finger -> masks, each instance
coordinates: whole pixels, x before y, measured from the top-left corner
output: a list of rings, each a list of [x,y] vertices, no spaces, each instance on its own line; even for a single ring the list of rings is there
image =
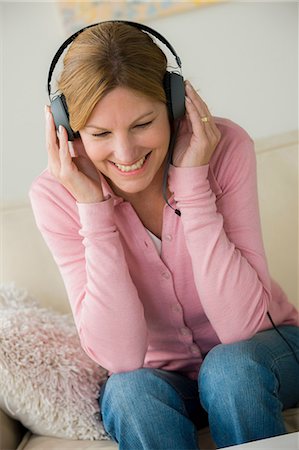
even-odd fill
[[[186,103],[185,101],[186,106],[186,110],[188,114],[193,134],[198,138],[202,137],[205,133],[206,132],[204,124],[201,119],[199,112],[195,105],[190,98],[186,96]]]
[[[209,136],[218,135],[219,131],[211,114],[206,104],[201,98],[189,82],[187,80],[186,85],[186,90],[190,95],[189,99],[190,98],[197,109],[200,118],[202,123],[203,123],[204,128],[209,135]],[[207,118],[208,120],[203,122],[202,120],[203,118]]]
[[[53,169],[59,165],[59,147],[54,120],[49,106],[45,107],[46,130],[46,146],[48,154],[48,160],[49,166]]]
[[[66,129],[61,125],[59,127],[58,139],[59,137],[59,146],[60,144],[59,151],[59,156],[62,169],[67,169],[65,168],[69,167],[72,162],[72,157],[70,153],[68,142],[68,137]]]
[[[187,131],[192,134],[192,125],[189,114],[187,111],[186,115]]]
[[[188,112],[185,109],[185,114],[183,118],[179,121],[179,132],[184,133],[192,133],[192,129]]]
[[[69,150],[71,157],[77,157],[78,155],[77,151],[76,153],[76,148],[73,143],[73,141],[70,141],[68,142]]]
[[[201,117],[210,117],[211,115],[209,111],[207,106],[193,87],[190,82],[186,81],[186,93],[188,97],[189,97],[196,107]]]
[[[56,129],[52,113],[50,108],[47,104],[45,107],[46,131],[46,143],[50,145],[49,146],[50,150],[58,146],[57,136],[56,133]]]
[[[211,147],[215,148],[218,143],[220,139],[220,133],[214,122],[212,115],[208,118],[208,122],[202,122],[200,115],[197,109],[192,101],[188,98],[186,101],[186,107],[191,123],[193,135],[198,139],[204,144],[209,145]]]
[[[207,126],[206,129],[206,134],[210,143],[212,146],[216,146],[218,143],[220,139],[220,133],[217,127],[216,128],[215,130],[213,126]]]

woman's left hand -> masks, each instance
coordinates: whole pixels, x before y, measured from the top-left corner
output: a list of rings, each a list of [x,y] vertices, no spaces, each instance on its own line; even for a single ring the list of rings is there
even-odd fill
[[[175,167],[196,167],[208,164],[214,151],[220,140],[221,134],[214,121],[206,105],[192,86],[189,81],[185,81],[186,103],[186,113],[180,122],[179,129],[174,149],[172,162]]]

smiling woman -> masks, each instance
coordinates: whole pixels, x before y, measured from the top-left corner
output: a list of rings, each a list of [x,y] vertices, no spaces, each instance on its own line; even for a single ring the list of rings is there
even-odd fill
[[[160,190],[165,163],[165,158],[168,150],[170,135],[170,128],[167,109],[165,104],[141,93],[124,87],[117,87],[107,94],[98,102],[90,116],[85,127],[79,132],[87,154],[97,168],[107,179],[113,187],[114,192],[129,200],[132,193],[136,199],[136,194],[145,201],[149,187]],[[96,128],[102,131],[95,133],[95,126],[89,124],[99,124]]]
[[[66,54],[59,85],[61,92],[58,99],[65,113],[63,127],[54,109],[55,99],[51,99],[51,107],[46,107],[48,167],[32,184],[30,196],[37,224],[60,269],[66,288],[83,349],[97,363],[109,371],[109,378],[99,398],[104,427],[122,449],[198,449],[196,427],[205,426],[208,419],[213,438],[218,448],[285,433],[282,409],[296,405],[299,396],[297,380],[299,376],[298,314],[280,287],[269,275],[262,239],[257,198],[255,154],[252,140],[245,130],[229,120],[211,116],[207,106],[190,83],[176,73],[166,71],[166,58],[146,32],[157,33],[143,25],[111,22],[94,25],[65,41],[70,47]],[[69,138],[73,139],[71,156]]]

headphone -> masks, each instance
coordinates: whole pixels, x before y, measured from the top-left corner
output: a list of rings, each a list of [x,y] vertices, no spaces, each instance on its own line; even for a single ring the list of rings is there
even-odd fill
[[[69,116],[67,102],[63,93],[52,98],[51,93],[51,81],[53,72],[60,57],[66,48],[73,42],[75,38],[85,30],[103,23],[123,23],[129,25],[154,36],[168,48],[175,58],[180,71],[181,69],[181,60],[170,43],[159,33],[153,29],[145,25],[136,22],[117,20],[111,20],[97,23],[84,27],[69,37],[59,48],[54,56],[49,69],[47,85],[48,93],[51,105],[51,109],[56,127],[57,130],[61,124],[66,129],[69,141],[73,141],[79,134],[73,131],[69,122]],[[163,81],[164,90],[166,95],[168,112],[170,120],[173,121],[184,116],[185,112],[185,96],[184,79],[180,73],[166,71]]]

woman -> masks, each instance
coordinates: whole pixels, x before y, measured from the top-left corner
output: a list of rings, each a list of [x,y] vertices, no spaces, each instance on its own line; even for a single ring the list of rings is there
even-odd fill
[[[170,141],[176,126],[169,116],[163,81],[167,64],[165,56],[148,34],[125,23],[106,22],[87,29],[74,40],[67,52],[58,87],[66,99],[72,130],[79,133],[71,149],[66,130],[61,126],[57,136],[50,108],[46,108],[46,129],[49,166],[33,183],[30,195],[37,223],[59,267],[66,287],[82,346],[90,357],[109,371],[110,377],[101,392],[100,403],[103,422],[108,434],[124,449],[198,449],[196,428],[206,425],[207,416],[213,438],[219,448],[285,433],[281,412],[299,401],[298,375],[298,315],[280,288],[269,276],[261,235],[257,196],[254,146],[251,139],[245,131],[229,120],[212,117],[207,107],[190,83],[186,82],[185,115],[180,121],[171,164],[167,164]],[[163,197],[163,177],[167,174],[166,192],[168,207]],[[272,327],[271,320],[277,325],[285,340]]]

